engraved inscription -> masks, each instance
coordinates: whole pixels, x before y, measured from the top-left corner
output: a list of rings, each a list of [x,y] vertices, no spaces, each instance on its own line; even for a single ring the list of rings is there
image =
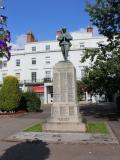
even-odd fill
[[[58,115],[59,113],[59,111],[57,107],[51,107],[51,115],[54,116]]]
[[[66,72],[61,72],[60,75],[60,83],[61,95],[60,93],[61,97],[61,102],[65,102],[66,100]]]
[[[53,78],[54,76],[53,85],[53,101],[55,102],[59,102],[60,100],[60,90],[59,81],[60,81],[59,77],[59,73],[54,73]]]
[[[60,107],[60,114],[61,116],[65,116],[66,114],[66,107]]]
[[[67,83],[68,87],[68,101],[70,102],[74,102],[75,100],[75,89],[74,82],[72,81],[74,81],[72,73],[68,72],[67,74],[67,78],[68,84]]]
[[[69,114],[70,116],[74,115],[74,107],[69,107]]]
[[[69,118],[59,118],[59,121],[69,121]]]

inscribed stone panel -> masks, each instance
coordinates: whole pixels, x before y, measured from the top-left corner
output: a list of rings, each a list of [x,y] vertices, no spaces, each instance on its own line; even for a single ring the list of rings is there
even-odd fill
[[[74,115],[74,107],[71,107],[70,105],[69,110],[69,114],[70,116]]]
[[[61,98],[61,102],[65,102],[66,100],[66,87],[67,89],[66,82],[66,72],[61,72],[60,75],[60,83],[61,95],[60,93]]]
[[[70,102],[74,102],[75,100],[75,88],[74,84],[73,80],[74,82],[73,74],[69,72],[67,73],[67,77],[68,85],[67,83],[68,89],[68,101]]]
[[[51,107],[51,112],[52,116],[60,115],[59,114],[59,109],[56,107]]]
[[[66,107],[60,107],[60,114],[61,116],[65,116],[66,114]]]
[[[60,100],[60,85],[59,87],[60,83],[59,81],[60,81],[59,77],[59,73],[54,73],[53,78],[54,78],[53,85],[53,98],[54,102],[59,102]]]

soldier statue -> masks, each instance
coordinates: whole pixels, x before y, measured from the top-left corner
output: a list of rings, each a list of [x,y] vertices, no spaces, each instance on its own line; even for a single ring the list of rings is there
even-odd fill
[[[61,33],[58,37],[57,40],[59,41],[59,45],[61,48],[62,53],[65,61],[69,60],[68,59],[68,53],[70,49],[70,48],[72,45],[70,41],[73,39],[71,35],[66,31],[66,28],[62,28]]]

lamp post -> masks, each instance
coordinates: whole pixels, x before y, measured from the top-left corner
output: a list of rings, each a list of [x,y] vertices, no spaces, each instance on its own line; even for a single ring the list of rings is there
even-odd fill
[[[9,46],[10,40],[10,33],[8,29],[7,31],[7,17],[3,15],[0,15],[0,57],[3,58],[4,57],[8,60],[10,60],[11,53],[10,52],[11,46]],[[0,0],[0,12],[5,9],[4,5],[3,4],[3,0]]]

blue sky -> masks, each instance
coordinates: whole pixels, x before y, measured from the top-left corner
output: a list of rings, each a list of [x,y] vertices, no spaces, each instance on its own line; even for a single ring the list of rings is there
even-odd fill
[[[12,37],[12,41],[14,42],[18,36],[26,33],[30,31],[32,31],[35,35],[35,37],[39,40],[44,40],[55,39],[55,35],[56,31],[57,30],[62,27],[62,26],[67,28],[69,32],[70,31],[75,31],[80,29],[81,28],[86,28],[90,23],[90,18],[86,12],[85,13],[86,0],[4,0],[5,5],[6,7],[5,11],[0,13],[6,15],[8,18],[8,27],[11,32]],[[94,0],[89,0],[92,1]]]

